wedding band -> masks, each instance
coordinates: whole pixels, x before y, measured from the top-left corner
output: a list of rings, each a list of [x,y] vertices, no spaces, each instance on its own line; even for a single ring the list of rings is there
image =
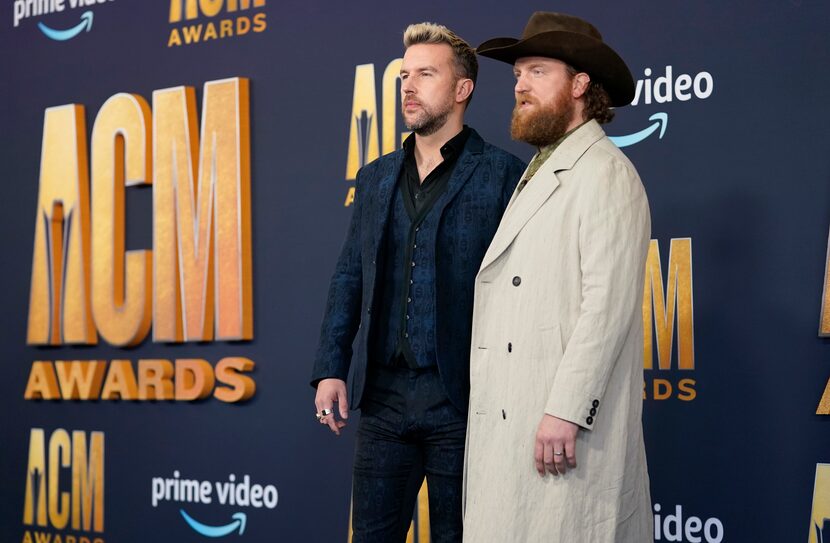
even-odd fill
[[[553,452],[554,456],[561,456],[565,453],[561,452]]]

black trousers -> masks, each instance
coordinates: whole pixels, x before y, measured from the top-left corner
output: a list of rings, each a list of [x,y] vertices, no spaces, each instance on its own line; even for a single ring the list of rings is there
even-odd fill
[[[459,412],[447,398],[436,368],[417,370],[402,368],[381,367],[372,371],[361,408],[361,416],[358,428],[353,478],[353,543],[392,543],[405,541],[419,489],[426,475],[428,491],[431,538],[432,543],[460,542],[462,538],[462,521],[461,500],[464,450],[466,430],[466,413]]]

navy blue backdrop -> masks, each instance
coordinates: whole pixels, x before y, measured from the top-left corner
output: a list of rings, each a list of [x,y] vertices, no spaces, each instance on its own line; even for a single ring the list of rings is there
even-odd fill
[[[661,272],[659,288],[670,291],[670,248],[679,261],[688,253],[689,273],[676,282],[692,296],[677,309],[692,321],[693,361],[681,370],[677,342],[682,327],[674,320],[671,359],[659,370],[655,337],[652,369],[645,369],[645,426],[658,541],[814,541],[830,507],[830,484],[815,486],[830,458],[830,417],[815,414],[830,374],[830,344],[818,335],[830,215],[830,111],[827,107],[830,5],[822,1],[584,2],[535,3],[523,1],[322,2],[318,0],[250,2],[250,8],[230,11],[237,2],[201,2],[219,7],[216,16],[203,6],[194,19],[170,22],[171,1],[112,0],[39,12],[22,1],[0,6],[0,151],[4,172],[1,219],[0,398],[0,541],[36,541],[36,534],[112,542],[203,541],[205,526],[239,528],[238,512],[246,516],[243,538],[249,541],[347,541],[354,420],[339,439],[316,424],[308,379],[328,282],[349,220],[347,164],[356,67],[374,65],[378,116],[382,114],[382,75],[388,64],[402,55],[401,33],[409,23],[427,20],[446,24],[475,45],[494,36],[518,36],[532,10],[543,9],[572,13],[592,21],[629,64],[640,89],[636,105],[620,109],[606,131],[618,140],[639,171],[648,192]],[[87,142],[101,104],[120,91],[139,94],[152,105],[152,91],[183,85],[194,87],[200,109],[204,83],[232,77],[249,79],[253,280],[253,340],[154,344],[151,335],[136,346],[27,346],[26,335],[45,108],[67,104],[84,104]],[[227,355],[253,359],[256,394],[244,402],[36,400],[23,399],[35,360],[204,359],[214,364]],[[48,466],[50,440],[62,430],[83,432],[90,451],[94,432],[104,432],[103,529],[74,530],[49,515],[43,524],[25,522],[26,480],[31,474],[34,429],[43,431]],[[488,140],[528,160],[533,150],[508,138],[513,82],[509,66],[482,58],[478,86],[466,120]],[[152,195],[150,186],[126,189],[126,249],[152,248]],[[224,482],[243,483],[245,476],[279,500],[261,506],[219,503]],[[167,478],[209,482],[213,499],[208,505],[155,493]],[[225,36],[186,43],[184,27],[219,23],[230,19],[232,28]],[[57,480],[44,488],[59,493],[73,490],[73,467],[57,463]],[[94,13],[91,24],[69,39],[52,39],[46,31],[75,29],[86,11]],[[71,497],[90,498],[82,488]],[[398,117],[396,146],[403,128]]]

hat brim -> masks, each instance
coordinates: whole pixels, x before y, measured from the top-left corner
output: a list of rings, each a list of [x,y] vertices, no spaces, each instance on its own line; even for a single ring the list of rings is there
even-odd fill
[[[629,104],[635,96],[635,85],[631,72],[620,56],[605,43],[584,34],[564,31],[549,31],[539,33],[523,40],[502,37],[484,41],[476,50],[479,55],[512,64],[521,57],[539,56],[558,59],[586,73],[600,82],[608,93],[613,106],[618,107]]]

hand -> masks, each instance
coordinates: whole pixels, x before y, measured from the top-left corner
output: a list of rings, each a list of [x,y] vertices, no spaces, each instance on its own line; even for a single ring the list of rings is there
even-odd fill
[[[346,385],[344,381],[336,378],[322,379],[318,384],[315,402],[317,413],[321,413],[325,409],[334,410],[333,404],[337,402],[340,418],[343,419],[348,419],[348,403],[346,391]],[[340,429],[346,426],[345,420],[337,420],[333,412],[320,419],[320,422],[327,425],[336,435],[340,436]]]
[[[579,426],[568,421],[546,414],[542,418],[537,431],[535,445],[535,464],[540,476],[544,477],[547,470],[554,475],[565,473],[568,468],[573,469],[577,467],[575,453],[575,444]],[[553,453],[563,453],[558,455]]]

